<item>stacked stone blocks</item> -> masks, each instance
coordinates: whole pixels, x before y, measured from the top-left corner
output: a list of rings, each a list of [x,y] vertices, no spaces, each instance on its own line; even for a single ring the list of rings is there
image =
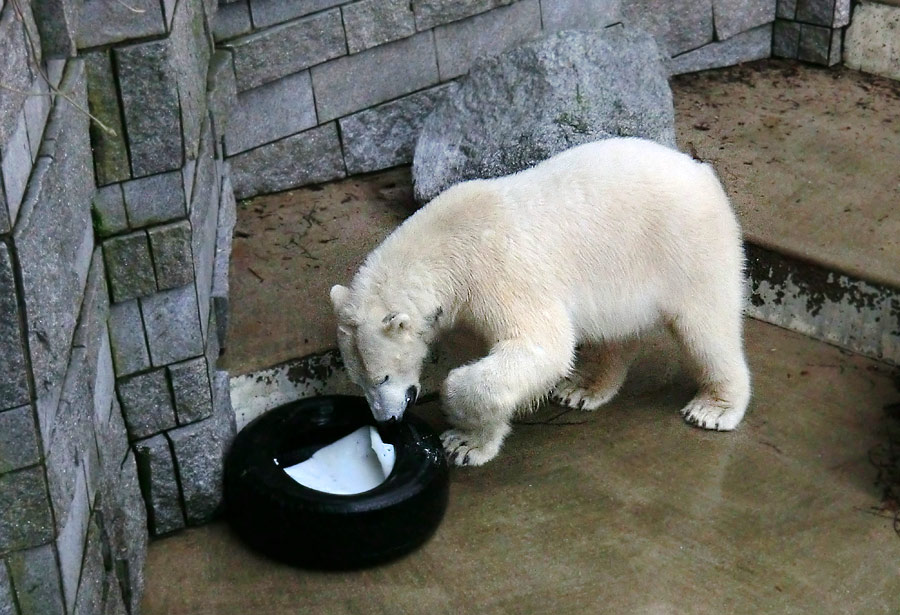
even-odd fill
[[[149,530],[156,535],[211,518],[220,507],[222,457],[235,430],[226,374],[215,369],[227,314],[227,267],[235,209],[222,137],[236,89],[231,60],[213,50],[210,24],[216,4],[197,0],[116,3],[102,0],[9,0],[0,3],[0,488],[0,614],[138,613],[143,584],[142,571]]]
[[[626,3],[615,0],[420,0],[406,1],[382,0],[282,2],[271,0],[221,0],[213,31],[220,50],[229,52],[234,67],[237,104],[225,138],[225,153],[232,165],[234,190],[238,199],[410,162],[417,133],[433,105],[478,58],[495,55],[523,42],[560,30],[600,28],[621,22],[650,31],[672,59],[672,72],[688,72],[770,56],[777,0],[641,0]]]
[[[777,19],[774,25],[772,54],[777,57],[796,59],[817,64],[830,66],[841,62],[843,30],[850,22],[850,0],[778,0],[777,9]]]

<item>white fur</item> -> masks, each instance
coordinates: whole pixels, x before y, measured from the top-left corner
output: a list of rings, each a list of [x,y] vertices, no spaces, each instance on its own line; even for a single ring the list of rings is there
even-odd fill
[[[661,321],[673,330],[698,369],[699,393],[682,411],[688,422],[708,429],[733,430],[744,415],[750,397],[750,380],[742,345],[742,254],[740,228],[712,168],[680,153],[642,139],[611,139],[572,148],[526,171],[507,177],[466,182],[450,188],[411,217],[371,253],[348,289],[336,285],[331,294],[339,320],[341,349],[354,381],[363,386],[378,419],[402,416],[401,389],[417,385],[425,349],[439,331],[461,321],[480,330],[494,345],[486,357],[451,371],[443,386],[443,406],[454,429],[442,436],[449,456],[459,465],[480,465],[497,455],[515,410],[549,393],[563,403],[590,410],[611,399],[624,381],[640,332]],[[404,319],[405,327],[390,326],[391,317]]]

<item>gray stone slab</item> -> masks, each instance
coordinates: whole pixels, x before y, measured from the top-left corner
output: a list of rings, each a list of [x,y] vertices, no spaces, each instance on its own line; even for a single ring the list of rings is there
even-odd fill
[[[176,76],[181,114],[181,129],[184,135],[185,154],[188,159],[196,158],[201,126],[207,116],[206,91],[207,75],[211,54],[212,40],[207,37],[207,26],[205,22],[203,0],[181,0],[177,5],[171,28],[171,63]]]
[[[107,534],[110,557],[118,591],[127,607],[127,613],[138,613],[144,586],[144,578],[142,573],[148,545],[147,509],[139,485],[134,453],[126,446],[127,454],[123,460],[115,462],[114,467],[118,472],[110,472],[106,477],[102,495],[98,501],[97,508],[103,515],[104,527]]]
[[[799,50],[800,32],[801,25],[798,22],[778,19],[773,25],[772,55],[776,57],[793,59],[797,58]]]
[[[10,578],[7,569],[6,561],[0,560],[0,615],[18,615],[18,609],[15,605],[14,601],[15,597]],[[3,5],[0,5],[1,10]]]
[[[214,135],[217,142],[221,142],[227,132],[231,115],[237,99],[237,89],[232,60],[232,55],[229,51],[219,49],[212,55],[208,78],[208,104]]]
[[[831,56],[831,52],[832,32],[830,28],[805,24],[800,24],[800,37],[797,58],[803,61],[811,62],[816,64],[829,65],[829,60]]]
[[[73,0],[31,0],[32,8],[40,38],[40,45],[44,58],[64,58],[76,55],[76,34],[78,26],[78,15],[81,3]]]
[[[107,423],[97,423],[97,442],[100,453],[101,473],[101,487],[95,510],[99,511],[102,517],[111,563],[120,592],[133,614],[137,612],[143,590],[142,566],[146,556],[148,537],[146,510],[138,482],[134,455],[130,448],[121,410],[114,399]]]
[[[475,61],[480,58],[494,56],[518,44],[537,37],[541,31],[540,6],[538,0],[522,0],[509,6],[496,9],[469,19],[436,28],[434,32],[440,73],[440,81],[445,81],[466,73]]]
[[[196,289],[190,284],[181,288],[160,292],[152,296],[141,299],[141,305],[148,342],[151,359],[154,366],[160,366],[198,356],[203,353],[203,346]]]
[[[226,46],[233,50],[236,78],[239,91],[249,89],[299,71],[338,56],[345,55],[347,51],[340,11],[336,9],[289,22],[229,41]]]
[[[109,331],[114,364],[117,375],[124,376],[146,369],[151,366],[139,305],[137,299],[112,305],[110,309]]]
[[[776,0],[713,0],[713,6],[716,34],[717,40],[724,41],[740,33],[746,32],[763,25],[774,21],[776,9]]]
[[[125,605],[119,584],[115,576],[107,575],[105,579],[104,599],[101,614],[104,615],[130,615],[128,609]]]
[[[28,97],[25,102],[24,109],[26,118],[28,138],[32,159],[36,158],[39,151],[44,129],[48,119],[53,97],[50,93],[49,87],[43,78],[35,78],[32,83],[30,91],[36,94]]]
[[[237,94],[237,102],[233,109],[225,136],[226,154],[230,156],[299,132],[315,126],[317,121],[311,81],[309,71],[302,71]]]
[[[542,22],[544,31],[548,33],[571,29],[577,30],[599,28],[608,26],[621,20],[621,6],[622,0],[541,0]]]
[[[413,167],[414,196],[421,203],[429,201],[451,185],[468,179],[496,177],[523,170],[557,153],[580,144],[612,136],[633,136],[646,138],[675,147],[673,101],[663,56],[652,36],[642,31],[618,27],[592,31],[564,31],[478,63],[460,83],[459,89],[446,97],[425,120],[415,149]]]
[[[795,18],[798,0],[777,0],[776,9],[776,17],[780,19],[790,20],[794,20]]]
[[[0,475],[0,552],[23,549],[46,543],[53,538],[53,526],[44,472],[40,466],[33,467]]]
[[[670,8],[668,2],[659,8],[665,12],[668,18],[668,28],[665,39],[665,47],[670,56],[674,56],[703,46],[713,41],[714,35],[713,10],[712,0],[682,0],[677,6]]]
[[[347,0],[251,0],[251,9],[254,26],[259,29],[300,17],[338,5],[343,3]]]
[[[95,426],[104,424],[108,422],[112,404],[115,394],[115,375],[112,357],[110,339],[108,329],[105,325],[100,331],[101,335],[96,371],[93,384],[94,398],[94,416]]]
[[[164,369],[158,369],[153,371],[118,379],[118,392],[129,437],[134,440],[147,437],[173,427],[177,424],[168,381]]]
[[[235,434],[233,414],[227,404],[216,407],[216,414],[200,422],[173,430],[170,434],[180,476],[184,496],[185,510],[188,523],[192,525],[207,522],[215,516],[221,506],[223,493],[222,483],[224,464],[224,457]]]
[[[336,126],[333,122],[230,158],[232,169],[232,180],[236,198],[241,199],[313,183],[318,183],[346,176]]]
[[[5,409],[27,403],[29,394],[20,314],[10,252],[6,244],[0,240],[0,409]]]
[[[362,0],[342,6],[342,13],[349,52],[354,53],[415,34],[416,30],[415,17],[409,0]]]
[[[851,0],[835,0],[835,5],[834,20],[832,26],[836,28],[847,26],[850,22],[851,4]]]
[[[117,183],[99,188],[96,192],[92,204],[92,217],[94,231],[99,237],[103,238],[128,230],[128,223],[123,192],[121,184]]]
[[[455,82],[413,94],[343,118],[339,122],[345,162],[348,174],[364,173],[412,162],[415,143],[425,119],[437,103],[457,87]]]
[[[213,21],[213,33],[216,43],[221,42],[249,32],[253,29],[250,16],[249,4],[248,0],[241,0],[238,2],[234,2],[222,5],[218,8]]]
[[[103,50],[83,54],[88,82],[88,109],[107,129],[91,122],[91,140],[94,150],[94,171],[100,186],[125,180],[131,177],[131,168],[128,161],[128,148],[125,142],[125,130],[122,123],[122,112],[109,51]],[[115,4],[100,0],[94,0],[106,4]]]
[[[5,197],[2,185],[2,181],[0,181],[0,234],[8,233],[11,229],[11,224],[9,218],[9,213],[5,203]]]
[[[125,132],[123,126],[119,96],[109,51],[102,50],[83,54],[87,74],[89,111],[110,130],[106,130],[92,122],[90,127],[92,144],[94,152],[94,167],[98,185],[104,185],[129,179],[131,175]],[[90,3],[101,3],[105,5],[116,5],[106,0],[94,0]]]
[[[183,528],[185,524],[175,467],[169,443],[164,435],[159,435],[134,443],[139,478],[144,499],[147,504],[148,522],[151,534],[157,536]]]
[[[57,562],[52,545],[47,544],[36,548],[9,554],[8,559],[9,569],[16,595],[20,615],[55,615],[64,612],[64,608]]]
[[[125,206],[129,223],[132,228],[140,228],[173,220],[184,217],[187,212],[187,207],[181,174],[177,170],[165,173],[144,177],[123,183]]]
[[[415,13],[417,29],[421,31],[478,14],[500,6],[511,4],[514,0],[412,0],[412,7]]]
[[[113,300],[119,302],[153,294],[157,289],[149,244],[145,230],[108,239],[102,244]]]
[[[56,540],[56,544],[60,565],[60,575],[65,603],[67,612],[72,612],[77,596],[78,583],[83,561],[86,537],[90,516],[90,505],[85,476],[82,470],[75,465],[75,481],[73,491],[73,498],[65,513],[57,519],[60,529]]]
[[[336,59],[312,68],[311,72],[319,122],[323,123],[336,118],[435,84],[438,80],[438,66],[431,32],[424,32],[415,36],[367,50],[361,53]]]
[[[843,53],[843,34],[841,28],[836,28],[831,30],[831,43],[828,61],[828,66],[834,66],[842,61]],[[900,61],[900,55],[896,58]]]
[[[179,287],[189,283],[194,280],[194,270],[192,261],[191,240],[191,226],[187,219],[183,221],[151,228],[148,233],[157,283],[158,290],[166,290]]]
[[[836,0],[796,0],[796,11],[795,20],[809,24],[831,27],[835,20],[835,16]]]
[[[107,0],[83,0],[78,23],[77,42],[80,49],[107,45],[130,40],[163,35],[166,31],[166,24],[163,17],[162,4],[157,0],[129,0],[125,3]]]
[[[183,163],[183,147],[180,111],[176,75],[170,67],[170,49],[168,40],[161,40],[114,48],[123,110],[127,131],[132,171],[135,178],[180,168]]]
[[[19,209],[21,205],[32,168],[32,160],[27,132],[27,123],[23,105],[18,115],[15,127],[4,147],[0,151],[0,170],[2,174],[5,196],[11,222],[15,225]]]
[[[8,87],[0,97],[0,149],[7,142],[17,123],[18,115],[24,104],[33,79],[29,66],[23,28],[14,11],[9,8],[0,13],[0,72],[4,85]]]
[[[179,424],[184,425],[198,421],[211,415],[213,410],[211,385],[209,380],[207,362],[205,357],[200,357],[188,361],[171,365],[168,367],[175,403],[176,413]]]
[[[87,117],[70,104],[54,105],[42,147],[14,232],[21,275],[23,297],[28,325],[29,344],[39,419],[44,442],[48,441],[69,356],[70,347],[93,250],[93,234],[90,211],[94,187]],[[70,60],[60,87],[83,107],[86,103],[83,62]]]
[[[216,250],[211,293],[216,324],[216,333],[219,345],[224,346],[226,342],[229,305],[229,272],[234,230],[236,223],[236,202],[229,172],[225,176],[220,197],[220,202],[216,240]]]
[[[38,433],[31,406],[25,406],[0,412],[0,474],[38,463],[41,458],[38,437]]]
[[[770,56],[772,41],[772,25],[766,25],[737,35],[725,41],[712,43],[694,51],[689,52],[672,59],[670,69],[673,75],[698,71],[766,58]]]
[[[215,254],[216,232],[221,179],[215,159],[210,127],[206,125],[201,156],[198,162],[197,184],[195,188],[191,211],[193,265],[196,279],[197,300],[200,311],[201,337],[206,340],[210,305],[210,298]]]
[[[101,530],[98,524],[98,517],[95,513],[91,518],[88,528],[84,556],[76,600],[73,611],[73,615],[96,615],[102,612],[103,600],[103,593],[107,572],[104,567],[104,562]]]
[[[105,419],[113,394],[114,382],[110,363],[107,325],[109,306],[102,260],[98,251],[94,256],[84,295],[78,324],[72,343],[72,349],[61,394],[55,422],[49,440],[45,442],[47,454],[47,472],[51,498],[58,525],[67,520],[69,507],[76,495],[77,484],[85,481],[89,496],[87,501],[92,501],[99,481],[99,460],[96,448],[94,426],[98,419],[98,405],[105,406],[99,418]]]

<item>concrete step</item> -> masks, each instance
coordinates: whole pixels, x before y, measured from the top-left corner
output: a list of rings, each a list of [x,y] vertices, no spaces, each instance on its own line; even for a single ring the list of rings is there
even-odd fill
[[[900,159],[900,121],[891,113],[900,95],[900,84],[844,69],[823,69],[786,61],[771,60],[674,78],[673,85],[680,147],[714,164],[733,200],[746,234],[749,282],[747,314],[893,364],[900,364],[900,209],[900,168],[892,162]],[[247,374],[293,359],[324,352],[334,347],[334,324],[328,293],[331,284],[348,281],[367,253],[414,210],[407,167],[254,199],[240,204],[231,268],[232,306],[229,341],[222,365],[234,374]]]
[[[896,113],[900,83],[839,67],[826,69],[780,60],[771,60],[673,78],[679,146],[715,166],[739,214],[748,245],[748,272],[752,285],[750,315],[894,364],[900,363],[900,183],[900,120]]]

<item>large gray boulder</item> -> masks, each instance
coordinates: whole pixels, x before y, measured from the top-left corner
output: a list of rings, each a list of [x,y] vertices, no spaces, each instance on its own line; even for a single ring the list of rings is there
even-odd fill
[[[414,152],[413,173],[415,196],[420,204],[428,201],[453,184],[469,179],[495,177],[520,171],[573,146],[613,136],[635,136],[651,139],[668,146],[675,147],[674,112],[665,59],[651,36],[641,31],[616,26],[600,30],[562,32],[479,62],[461,82],[461,86],[446,97],[425,120]]]

